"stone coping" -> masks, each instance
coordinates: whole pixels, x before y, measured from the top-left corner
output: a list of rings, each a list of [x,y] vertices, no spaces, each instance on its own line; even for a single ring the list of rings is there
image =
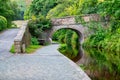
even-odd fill
[[[26,23],[22,24],[22,25],[17,35],[18,36],[16,36],[14,41],[22,41],[23,37],[27,27],[27,23]]]

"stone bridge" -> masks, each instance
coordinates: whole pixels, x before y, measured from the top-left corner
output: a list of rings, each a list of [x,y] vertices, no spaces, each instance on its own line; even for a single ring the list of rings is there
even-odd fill
[[[68,24],[70,25],[65,25],[53,26],[51,33],[51,37],[52,35],[52,34],[58,30],[63,29],[63,28],[66,29],[71,29],[75,31],[76,31],[80,38],[80,40],[79,38],[80,42],[83,42],[86,35],[85,32],[86,34],[87,28],[88,27],[83,27],[82,25],[78,24]]]
[[[79,40],[81,44],[82,43],[86,37],[90,34],[90,32],[88,28],[83,26],[84,25],[78,24],[76,22],[75,17],[66,17],[62,18],[57,18],[51,19],[53,27],[51,27],[53,28],[47,31],[43,33],[45,34],[43,35],[44,39],[41,38],[41,40],[46,40],[44,41],[49,43],[53,42],[51,40],[53,39],[51,39],[54,32],[56,32],[56,31],[64,28],[65,29],[71,29],[75,31],[76,31],[79,36]],[[29,30],[27,24],[27,22],[23,22],[23,25],[19,25],[21,26],[21,28],[16,37],[14,41],[15,49],[16,51],[14,52],[18,53],[25,52],[25,47],[27,47],[30,43],[30,35]],[[88,22],[92,20],[93,21],[97,21],[99,20],[99,16],[95,15],[86,15],[88,16],[84,16],[82,17],[85,22]]]
[[[47,32],[48,34],[47,38],[48,36],[49,39],[48,40],[49,42],[51,37],[52,39],[52,34],[56,31],[64,28],[67,29],[71,29],[77,32],[79,36],[79,40],[81,44],[82,43],[86,37],[90,34],[91,34],[91,31],[86,27],[81,24],[76,23],[76,19],[75,18],[77,17],[73,16],[69,16],[67,17],[59,18],[55,18],[51,19],[52,23],[53,26],[51,30]],[[91,21],[100,21],[101,19],[99,15],[97,14],[91,14],[87,15],[81,16],[76,16],[78,17],[83,20],[83,21],[87,23]]]
[[[83,42],[85,37],[87,36],[86,33],[88,32],[88,28],[83,26],[84,25],[78,24],[76,23],[75,18],[76,17],[67,17],[63,18],[56,18],[52,19],[52,23],[53,27],[52,28],[48,34],[49,39],[52,38],[53,33],[57,31],[58,30],[65,28],[66,29],[71,29],[77,32],[80,38],[81,39],[79,39],[81,43]]]

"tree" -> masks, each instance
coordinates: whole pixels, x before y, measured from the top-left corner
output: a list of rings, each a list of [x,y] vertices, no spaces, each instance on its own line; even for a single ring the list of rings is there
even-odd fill
[[[14,12],[11,7],[11,3],[10,0],[0,0],[0,15],[5,17],[7,19],[8,23],[8,28],[10,26],[11,22],[12,18],[13,20]]]
[[[19,14],[20,10],[19,11],[18,6],[16,2],[15,1],[7,0],[0,0],[0,15],[5,17],[6,18],[8,23],[7,24],[8,27],[10,27],[11,23],[11,21],[17,19],[19,16],[20,18]]]
[[[56,6],[56,0],[33,0],[31,5],[30,6],[29,10],[27,11],[29,11],[28,15],[31,16],[32,15],[37,16],[42,15],[46,16],[49,10],[55,6]]]

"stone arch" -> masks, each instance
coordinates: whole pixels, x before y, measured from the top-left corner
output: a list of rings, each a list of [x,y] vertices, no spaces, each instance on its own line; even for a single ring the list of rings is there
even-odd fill
[[[86,27],[83,27],[83,26],[79,24],[80,25],[65,25],[53,26],[50,33],[49,34],[50,38],[52,38],[53,33],[56,32],[56,31],[64,28],[65,29],[71,29],[75,31],[75,33],[76,31],[79,36],[79,39],[80,43],[83,43],[84,39],[84,33],[86,29]]]

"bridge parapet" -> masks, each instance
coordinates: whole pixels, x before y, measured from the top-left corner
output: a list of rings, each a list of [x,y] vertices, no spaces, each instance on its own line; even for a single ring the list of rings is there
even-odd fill
[[[15,38],[14,42],[15,50],[16,53],[24,53],[25,52],[25,48],[30,45],[30,37],[29,28],[27,27],[27,23],[24,23],[21,27],[16,37]]]
[[[52,25],[54,26],[65,25],[76,24],[75,18],[73,17],[65,17],[63,18],[56,18],[52,19]]]
[[[84,21],[85,22],[96,21],[100,21],[101,19],[100,20],[100,15],[96,14],[88,14],[90,15],[85,15],[81,17]]]
[[[78,23],[82,23],[81,20],[83,20],[83,22],[87,22],[85,23],[92,21],[101,21],[101,19],[100,15],[96,14],[87,14],[85,15],[81,15],[83,16],[79,15],[69,16],[61,18],[55,18],[51,19],[52,21],[52,25],[54,26],[65,25],[69,25]],[[80,20],[80,21],[79,22],[79,20]]]

